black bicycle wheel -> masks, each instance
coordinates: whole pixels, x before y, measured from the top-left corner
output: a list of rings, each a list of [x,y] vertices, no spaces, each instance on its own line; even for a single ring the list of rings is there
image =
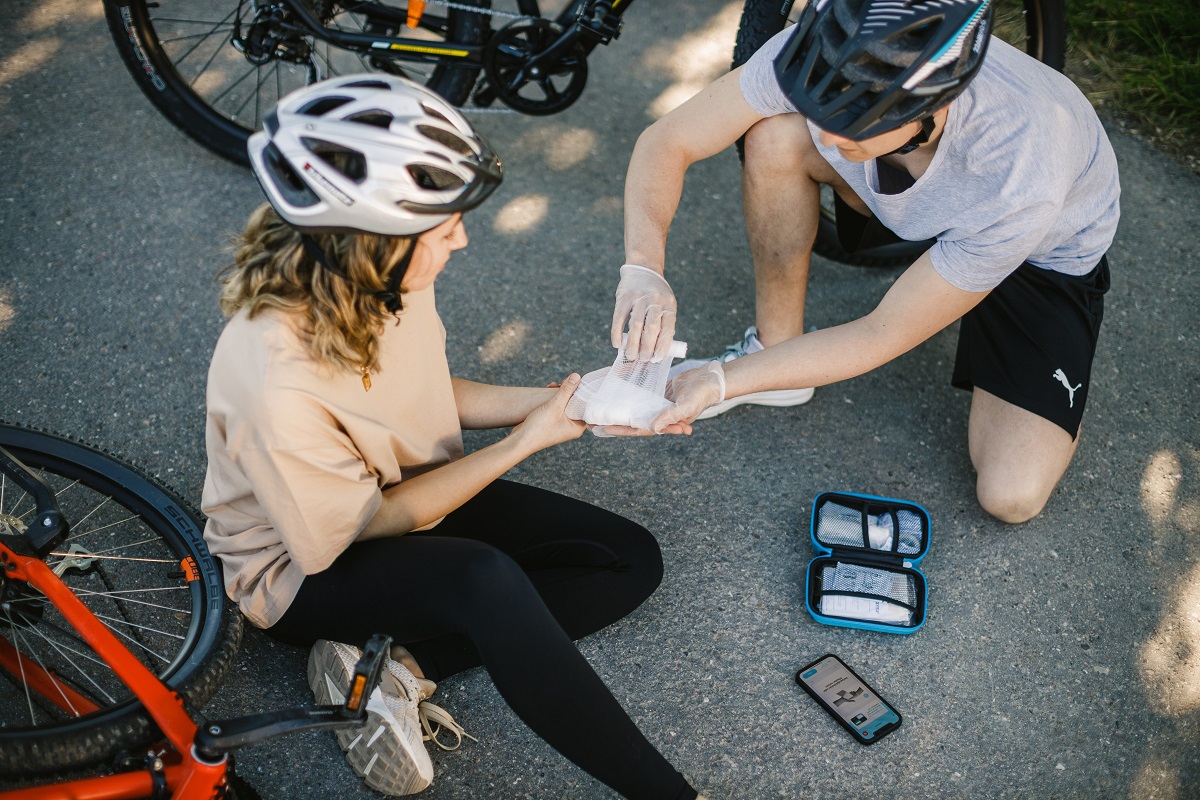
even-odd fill
[[[231,663],[242,635],[241,617],[225,599],[219,562],[209,553],[195,517],[180,500],[113,457],[83,445],[48,434],[0,424],[0,445],[37,474],[50,488],[72,528],[69,537],[45,560],[74,592],[140,660],[188,702],[199,708],[215,692]],[[161,736],[147,711],[45,598],[26,584],[0,576],[0,760],[0,774],[12,776],[70,769],[135,751]],[[33,500],[0,472],[0,531],[20,530],[33,513]],[[50,671],[63,687],[53,690],[35,677]]]
[[[1062,70],[1065,62],[1066,32],[1064,0],[997,0],[993,33],[1056,69]],[[929,247],[930,242],[898,243],[849,254],[841,245],[837,237],[833,193],[829,187],[822,187],[822,209],[814,251],[821,256],[844,263],[866,266],[893,266],[910,264]],[[796,0],[788,18],[781,15],[783,0],[745,0],[731,65],[735,68],[746,62],[766,41],[796,19],[805,4],[803,0]],[[739,159],[744,157],[740,140],[738,146]]]
[[[296,89],[330,76],[375,71],[402,74],[426,85],[457,106],[465,102],[478,75],[478,67],[440,65],[429,56],[414,54],[414,61],[400,62],[341,49],[314,37],[299,35],[295,24],[279,4],[236,0],[108,0],[104,6],[110,31],[124,61],[141,89],[165,117],[203,146],[237,163],[248,164],[245,142],[279,98]],[[439,43],[482,44],[491,29],[487,15],[461,10],[461,6],[487,7],[491,0],[459,0],[441,16],[434,12],[440,7],[431,3],[417,31],[404,29],[404,38],[427,39],[432,47]],[[397,23],[356,9],[368,7],[352,0],[302,0],[330,29],[397,36]],[[241,50],[233,44],[236,35],[242,37]]]

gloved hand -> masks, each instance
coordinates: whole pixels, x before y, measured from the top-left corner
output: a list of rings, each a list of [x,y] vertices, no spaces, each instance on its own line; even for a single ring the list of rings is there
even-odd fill
[[[625,346],[626,355],[637,360],[661,361],[667,354],[674,338],[676,314],[676,302],[673,292],[663,276],[648,268],[638,265],[626,264],[621,267],[621,278],[616,291],[616,299],[611,331],[612,346],[619,349],[622,344],[622,333],[627,321],[629,330]]]
[[[725,379],[721,361],[708,361],[704,366],[681,373],[669,382],[666,391],[666,398],[675,402],[672,406],[664,410],[656,417],[651,426],[655,432],[663,432],[669,425],[692,422],[702,412],[725,399]]]

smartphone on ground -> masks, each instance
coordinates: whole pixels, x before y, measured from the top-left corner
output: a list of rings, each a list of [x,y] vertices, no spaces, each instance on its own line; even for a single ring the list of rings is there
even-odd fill
[[[800,669],[796,675],[796,682],[862,745],[870,745],[902,726],[902,716],[870,686],[835,655],[827,654]]]

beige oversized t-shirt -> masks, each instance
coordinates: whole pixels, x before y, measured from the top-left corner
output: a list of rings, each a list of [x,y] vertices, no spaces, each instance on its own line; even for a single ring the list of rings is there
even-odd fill
[[[380,367],[371,373],[371,390],[365,391],[361,374],[325,367],[312,360],[301,335],[302,320],[295,314],[266,310],[251,320],[244,310],[230,320],[217,343],[208,375],[206,436],[208,467],[201,506],[208,519],[204,535],[212,552],[223,561],[226,591],[256,627],[269,627],[278,621],[293,600],[304,577],[325,570],[354,539],[380,507],[382,489],[463,456],[463,443],[445,352],[445,330],[436,311],[433,288],[406,295],[399,324],[389,321],[380,340]]]

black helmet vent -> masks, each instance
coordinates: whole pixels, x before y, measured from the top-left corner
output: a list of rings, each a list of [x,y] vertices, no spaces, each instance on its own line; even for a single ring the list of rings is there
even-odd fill
[[[417,125],[416,128],[421,134],[438,143],[453,150],[461,155],[471,155],[475,152],[462,138],[441,128],[425,125]]]
[[[436,109],[426,104],[422,103],[422,109],[430,116],[443,121],[449,122],[445,115]]]
[[[362,153],[340,145],[321,140],[306,137],[302,137],[301,141],[310,151],[332,168],[353,182],[360,184],[366,179],[366,159]]]
[[[338,97],[327,97],[316,100],[298,109],[298,113],[317,117],[322,116],[352,101],[351,97]]]
[[[347,88],[357,88],[374,89],[391,91],[393,88],[390,84],[384,81],[365,79],[367,80],[355,81],[350,83],[342,84]]]
[[[388,129],[395,118],[390,114],[381,110],[373,110],[357,113],[347,117],[348,121],[374,126],[384,129]]]
[[[320,199],[296,173],[292,167],[283,156],[274,142],[269,142],[263,150],[263,160],[267,175],[282,196],[292,205],[298,207],[310,207],[319,203]]]
[[[407,170],[419,187],[423,189],[437,191],[460,188],[466,184],[459,176],[451,172],[432,165],[413,164],[407,167]]]

